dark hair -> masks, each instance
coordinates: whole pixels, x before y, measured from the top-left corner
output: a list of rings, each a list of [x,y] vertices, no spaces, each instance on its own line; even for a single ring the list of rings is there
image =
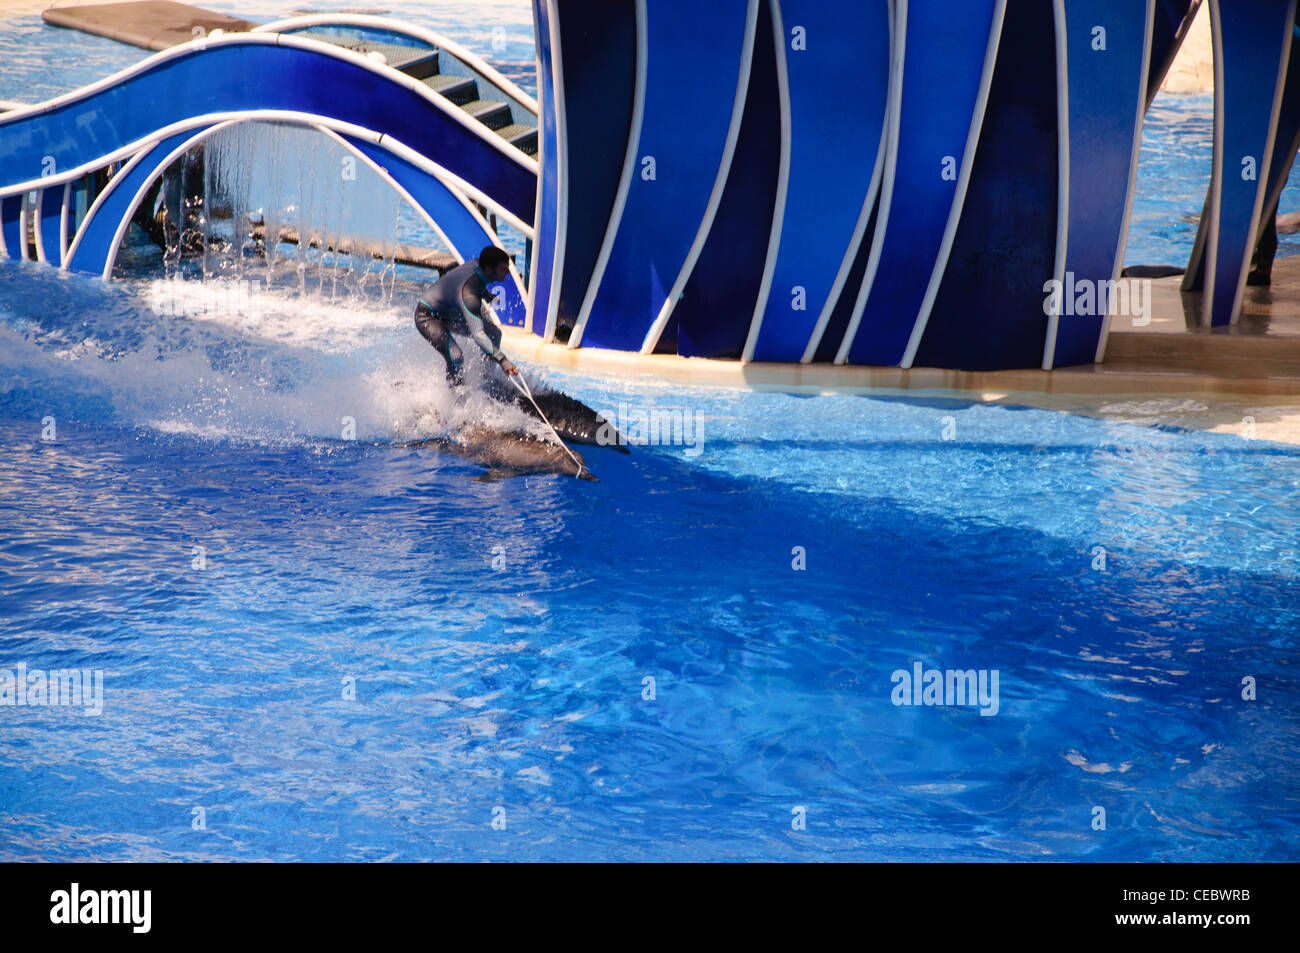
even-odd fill
[[[509,257],[506,252],[495,246],[489,245],[482,249],[478,257],[479,266],[485,270],[491,270],[509,261]]]

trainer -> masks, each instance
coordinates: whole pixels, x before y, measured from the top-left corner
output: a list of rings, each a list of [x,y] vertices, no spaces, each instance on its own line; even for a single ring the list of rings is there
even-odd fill
[[[490,359],[498,363],[506,374],[515,375],[519,371],[500,348],[501,332],[490,303],[488,285],[506,280],[509,274],[509,258],[503,250],[494,246],[486,246],[476,259],[469,260],[444,274],[417,303],[414,319],[418,332],[432,344],[445,361],[447,379],[456,387],[463,383],[463,352],[451,335],[469,335]]]

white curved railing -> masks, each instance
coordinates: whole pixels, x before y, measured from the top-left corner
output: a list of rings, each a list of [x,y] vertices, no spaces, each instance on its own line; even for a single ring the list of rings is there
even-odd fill
[[[482,137],[485,126],[471,117],[449,100],[423,83],[386,65],[381,65],[362,54],[326,42],[279,33],[250,33],[201,37],[162,51],[98,81],[40,103],[23,106],[11,112],[0,113],[0,136],[4,135],[4,127],[11,122],[50,112],[57,108],[86,99],[160,65],[216,46],[252,43],[301,49],[324,54],[367,70],[416,93],[460,125],[481,138],[502,154],[536,175],[538,171],[537,161],[494,134]],[[0,197],[46,187],[75,176],[70,171],[55,177],[43,177],[0,187]],[[134,153],[145,143],[143,139],[78,168],[83,173]]]
[[[267,32],[286,33],[321,26],[340,26],[366,28],[408,36],[445,51],[461,62],[483,75],[487,81],[536,117],[539,111],[538,103],[509,79],[503,76],[480,57],[461,45],[441,34],[413,24],[378,16],[358,14],[314,14],[290,18],[258,26],[249,32],[260,33]]]

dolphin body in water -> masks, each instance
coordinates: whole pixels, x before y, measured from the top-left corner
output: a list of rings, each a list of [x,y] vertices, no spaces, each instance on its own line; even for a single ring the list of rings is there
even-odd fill
[[[516,397],[515,402],[525,413],[537,418],[539,409],[565,442],[590,445],[607,446],[626,454],[630,453],[625,441],[604,417],[581,402],[558,391],[548,391],[535,394],[534,398],[538,406],[534,408],[533,403],[521,394]]]
[[[579,454],[555,442],[540,440],[526,433],[497,431],[471,426],[451,436],[412,441],[403,445],[409,447],[431,447],[459,456],[486,468],[486,472],[475,479],[491,482],[529,474],[556,474],[573,476],[590,481],[598,481],[587,468],[585,461]]]

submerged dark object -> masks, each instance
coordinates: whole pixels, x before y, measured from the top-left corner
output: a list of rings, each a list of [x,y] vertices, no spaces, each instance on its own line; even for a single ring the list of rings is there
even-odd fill
[[[469,428],[452,436],[408,442],[405,446],[412,447],[430,446],[462,457],[486,468],[486,472],[476,478],[483,481],[495,481],[521,475],[550,473],[577,477],[596,482],[596,477],[590,473],[580,455],[557,443],[538,439],[525,433],[493,431],[479,428]]]
[[[610,447],[624,453],[630,453],[626,443],[611,424],[604,417],[581,402],[558,391],[534,394],[538,407],[565,442]],[[514,401],[524,412],[534,417],[538,416],[531,402],[520,395]]]
[[[1135,265],[1123,268],[1121,272],[1121,278],[1146,279],[1155,279],[1183,275],[1186,270],[1180,267],[1163,265]]]

